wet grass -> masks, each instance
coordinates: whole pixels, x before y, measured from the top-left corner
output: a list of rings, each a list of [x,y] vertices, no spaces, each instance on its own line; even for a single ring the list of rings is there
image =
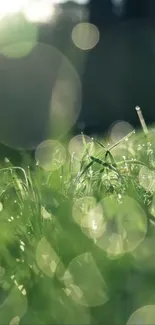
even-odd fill
[[[28,156],[23,156],[22,167],[13,165],[8,158],[3,161],[0,172],[0,324],[74,324],[126,324],[130,316],[139,308],[148,305],[155,305],[155,252],[154,248],[155,240],[155,155],[155,132],[150,130],[148,134],[136,133],[132,132],[115,144],[108,145],[107,141],[100,139],[92,139],[88,144],[82,136],[84,152],[80,158],[74,152],[70,154],[66,151],[66,163],[57,170],[48,171],[41,167],[39,161],[35,162]]]

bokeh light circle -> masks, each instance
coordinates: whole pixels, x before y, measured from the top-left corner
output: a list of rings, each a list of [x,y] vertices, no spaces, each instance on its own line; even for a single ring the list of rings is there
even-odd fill
[[[20,319],[19,316],[14,317],[10,322],[9,325],[18,325],[20,323]]]
[[[84,135],[77,135],[71,139],[69,143],[68,150],[71,156],[74,156],[74,160],[75,159],[79,161],[83,158],[85,154],[87,154],[92,155],[94,151],[94,143],[92,139],[88,136]]]
[[[111,126],[110,131],[110,141],[111,139],[112,143],[115,143],[119,141],[126,136],[132,131],[135,129],[127,122],[125,121],[117,121]]]
[[[82,50],[89,50],[95,47],[99,41],[100,37],[100,34],[98,28],[94,25],[90,23],[86,22],[82,22],[84,23],[80,23],[75,26],[72,32],[72,39],[75,45]]]
[[[95,197],[91,197],[87,196],[89,197],[85,197],[79,198],[74,200],[72,210],[72,215],[75,222],[80,226],[83,233],[90,238],[93,239],[99,238],[103,233],[105,230],[105,226],[106,226],[105,222],[103,218],[103,213],[102,206],[98,203],[97,203]]]
[[[81,227],[82,231],[90,238],[95,240],[97,238],[101,237],[103,234],[106,228],[106,226],[105,222],[103,218],[103,211],[102,207],[98,202],[95,207],[91,208],[88,213],[87,219],[87,223],[86,226],[88,227]]]
[[[139,172],[139,184],[147,191],[154,192],[155,190],[155,172],[151,170],[147,167],[146,166],[142,166]]]
[[[78,304],[89,307],[93,307],[105,304],[108,300],[108,289],[106,284],[103,278],[103,275],[101,276],[100,272],[91,253],[87,252],[78,256],[70,262],[69,266],[64,275],[64,282],[69,293],[73,300],[75,300]]]
[[[37,147],[35,154],[35,157],[38,164],[46,171],[54,171],[59,169],[62,167],[66,160],[66,153],[65,149],[60,142],[59,142],[55,140],[47,140],[43,142]]]
[[[102,235],[96,240],[96,244],[101,248],[106,251],[111,255],[115,256],[129,252],[134,250],[144,239],[146,235],[147,229],[147,218],[145,213],[136,201],[132,198],[128,196],[123,196],[120,203],[115,195],[110,197],[105,197],[100,203],[103,209],[103,218],[105,225],[105,230]]]
[[[96,239],[100,238],[103,234],[106,228],[106,224],[104,223],[103,218],[101,220],[101,214],[99,206],[93,209],[89,212],[89,217],[88,226],[86,227],[81,227],[82,232],[88,237],[95,241],[96,243]]]
[[[83,227],[89,227],[90,217],[91,219],[91,213],[92,209],[96,206],[96,200],[95,198],[90,196],[85,196],[87,197],[82,197],[74,200],[72,210],[72,214],[74,221],[78,224]]]
[[[23,287],[23,285],[19,285],[15,278],[14,274],[13,276],[11,276],[12,281],[14,282],[12,288],[9,292],[8,296],[0,306],[0,320],[1,324],[9,324],[14,325],[18,324],[18,322],[23,316],[26,312],[27,311],[28,303],[26,295],[23,294],[24,289],[22,289]]]
[[[19,14],[18,14],[11,16],[7,16],[0,20],[0,53],[7,57],[12,58],[18,58],[27,56],[30,53],[37,43],[38,33],[38,27],[35,25],[29,22],[25,19],[23,15]]]
[[[60,286],[53,285],[51,290],[50,291],[50,295],[49,297],[50,303],[52,310],[52,324],[77,324],[77,318],[78,320],[78,325],[90,325],[91,321],[91,317],[89,309],[82,306],[75,301],[74,301],[70,295],[70,290],[64,287],[60,289]]]
[[[52,247],[46,239],[44,236],[39,242],[37,246],[36,255],[36,259],[38,266],[42,272],[46,275],[50,277],[52,277],[54,276],[58,265],[60,260],[58,256]]]
[[[3,205],[0,201],[0,213],[3,209]]]
[[[1,94],[0,103],[1,107],[0,114],[0,142],[10,147],[18,149],[35,149],[42,142],[49,138],[57,139],[65,135],[70,129],[76,121],[81,109],[81,102],[82,96],[80,79],[75,69],[64,54],[52,46],[44,44],[38,43],[28,56],[19,59],[9,58],[0,55],[0,70],[2,71],[0,79]]]
[[[155,305],[147,305],[149,306],[144,306],[139,309],[136,310],[130,317],[127,323],[127,325],[140,325],[138,324],[147,325],[155,324]]]
[[[155,243],[155,241],[154,234],[151,236],[146,236],[143,242],[134,250],[132,254],[134,258],[134,262],[137,269],[141,270],[142,269],[146,272],[152,272],[155,268],[155,253],[152,247],[154,247]]]
[[[136,151],[130,142],[129,140],[127,144],[126,141],[121,142],[123,143],[119,143],[119,145],[115,146],[111,151],[112,154],[116,162],[121,162],[123,157],[124,161],[129,159],[130,161],[131,159],[136,157]],[[129,166],[126,163],[125,167],[127,170]],[[124,166],[123,167],[124,169]]]
[[[155,194],[154,192],[152,199],[152,200],[149,211],[150,211],[150,212],[155,218]]]

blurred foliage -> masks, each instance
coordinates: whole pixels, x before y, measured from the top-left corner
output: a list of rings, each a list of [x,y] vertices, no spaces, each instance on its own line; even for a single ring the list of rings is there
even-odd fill
[[[153,182],[155,164],[154,155],[155,137],[151,130],[147,137],[137,133],[126,137],[115,146],[109,147],[106,140],[98,139],[93,140],[94,150],[89,153],[90,148],[84,140],[83,144],[85,149],[83,156],[77,164],[77,160],[66,151],[67,161],[59,170],[46,171],[27,154],[19,153],[21,161],[19,165],[8,159],[1,160],[0,179],[0,324],[103,324],[124,325],[136,310],[146,305],[155,305],[155,296],[154,292],[155,280],[155,219],[153,207],[154,203],[154,186],[148,187],[147,175],[143,175],[141,168],[145,167],[151,175],[151,181]],[[106,244],[101,238],[106,238],[110,243]]]

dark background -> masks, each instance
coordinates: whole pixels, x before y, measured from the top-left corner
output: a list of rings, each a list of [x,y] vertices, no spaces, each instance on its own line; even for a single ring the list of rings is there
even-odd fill
[[[72,132],[79,133],[82,129],[86,134],[96,133],[100,133],[104,134],[109,128],[111,124],[117,120],[122,120],[127,121],[135,127],[139,126],[139,122],[136,115],[134,107],[137,105],[141,106],[147,123],[152,124],[155,120],[155,0],[124,0],[123,9],[121,10],[110,0],[93,0],[86,6],[79,6],[70,2],[63,6],[63,15],[56,23],[53,30],[52,25],[40,25],[38,41],[42,43],[52,45],[56,47],[69,58],[70,62],[75,66],[80,76],[82,85],[82,103],[80,115],[74,126]],[[21,139],[21,144],[28,148],[30,143],[38,143],[46,138],[46,126],[48,122],[48,104],[51,94],[51,74],[47,73],[48,67],[45,66],[47,75],[43,71],[35,69],[35,58],[31,54],[29,58],[20,59],[16,60],[12,59],[7,59],[1,55],[0,60],[0,142],[10,146],[15,147],[18,139]],[[80,19],[84,21],[87,19],[98,27],[100,32],[100,41],[95,48],[90,51],[83,51],[75,47],[71,42],[71,32],[74,26],[78,21],[77,12],[81,13]],[[2,152],[4,152],[4,146]]]
[[[84,101],[81,117],[85,120],[89,130],[91,129],[103,132],[116,120],[124,120],[129,122],[136,127],[138,123],[134,108],[137,105],[141,106],[147,123],[153,123],[155,119],[155,22],[155,1],[151,0],[130,0],[124,1],[124,9],[121,15],[116,15],[112,8],[112,1],[104,0],[102,1],[92,1],[91,6],[91,21],[99,27],[100,33],[100,42],[90,53],[88,59],[86,73],[84,79]]]

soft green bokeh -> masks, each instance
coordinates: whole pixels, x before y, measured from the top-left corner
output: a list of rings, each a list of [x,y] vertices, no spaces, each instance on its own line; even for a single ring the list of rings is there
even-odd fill
[[[7,16],[3,17],[0,21],[0,53],[7,57],[12,58],[18,58],[26,56],[30,53],[35,46],[37,42],[38,34],[38,26],[29,22],[20,14],[15,14],[17,15]]]

